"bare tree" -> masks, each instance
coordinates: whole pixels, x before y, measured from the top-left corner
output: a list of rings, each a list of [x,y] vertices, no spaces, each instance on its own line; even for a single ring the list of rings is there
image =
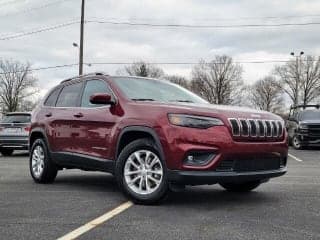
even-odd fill
[[[308,104],[314,100],[319,97],[320,91],[320,57],[316,60],[315,58],[311,56],[307,56],[306,60],[302,65],[303,72],[302,75],[302,84],[301,88],[302,92],[302,100],[304,105]]]
[[[243,87],[242,76],[242,66],[233,62],[232,58],[228,56],[224,55],[222,56],[215,56],[215,59],[208,63],[202,60],[200,61],[198,65],[193,68],[192,74],[191,89],[196,93],[206,99],[211,103],[220,104],[236,104],[239,100],[239,90]]]
[[[160,68],[151,64],[147,63],[143,61],[139,61],[141,62],[136,62],[128,66],[125,66],[124,69],[122,69],[118,70],[118,73],[123,74],[121,73],[127,74],[131,76],[149,77],[154,78],[159,78],[163,76],[164,75],[164,71]]]
[[[297,57],[295,61],[291,61],[282,66],[276,66],[274,71],[276,76],[280,77],[280,79],[283,84],[282,86],[284,91],[285,91],[295,105],[299,104],[300,99],[302,99],[303,103],[307,104],[316,99],[319,94],[320,84],[320,59],[316,59],[311,56],[307,56],[306,59],[302,60],[301,57]]]
[[[37,80],[31,75],[30,68],[30,64],[24,64],[20,62],[6,61],[0,60],[0,102],[2,106],[2,112],[11,112],[20,110],[21,106],[21,103],[27,100],[37,92],[36,86]]]
[[[279,85],[274,77],[270,76],[266,76],[266,77],[258,81],[253,85],[251,90],[249,94],[251,102],[257,107],[262,110],[273,112],[279,112],[282,106],[283,100],[282,93],[282,89],[280,85]]]
[[[167,81],[168,80],[173,83],[177,84],[187,89],[190,89],[190,83],[185,77],[177,75],[167,75],[164,77]]]

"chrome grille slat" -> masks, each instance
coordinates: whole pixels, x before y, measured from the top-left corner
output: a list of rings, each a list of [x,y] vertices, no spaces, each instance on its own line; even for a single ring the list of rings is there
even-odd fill
[[[264,138],[266,137],[271,139],[280,138],[283,136],[284,128],[283,121],[277,120],[254,119],[236,118],[228,118],[232,131],[232,135],[235,137],[243,137],[244,139],[251,138]]]

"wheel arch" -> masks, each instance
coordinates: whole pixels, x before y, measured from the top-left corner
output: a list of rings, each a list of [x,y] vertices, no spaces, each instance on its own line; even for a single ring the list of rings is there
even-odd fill
[[[125,146],[131,142],[138,139],[145,138],[151,138],[155,143],[159,150],[159,154],[160,154],[162,159],[165,160],[165,158],[162,146],[158,135],[155,131],[155,130],[150,127],[144,126],[130,126],[123,128],[119,135],[117,142],[115,155],[115,159],[117,159],[120,153]]]
[[[45,142],[49,142],[47,141],[47,137],[44,130],[39,128],[36,128],[32,130],[29,136],[29,149],[31,150],[33,144],[35,140],[40,138],[45,140]],[[49,150],[49,146],[47,146],[48,148]]]

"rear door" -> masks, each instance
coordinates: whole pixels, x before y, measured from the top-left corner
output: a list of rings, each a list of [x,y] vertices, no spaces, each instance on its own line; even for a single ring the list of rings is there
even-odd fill
[[[48,113],[49,118],[52,118],[53,126],[52,132],[54,130],[52,141],[54,147],[50,150],[57,152],[61,152],[70,153],[74,152],[77,148],[76,141],[82,133],[76,126],[76,122],[78,121],[77,114],[79,111],[80,100],[83,83],[78,81],[77,83],[73,81],[66,84],[61,90],[56,103],[54,110],[52,114]]]

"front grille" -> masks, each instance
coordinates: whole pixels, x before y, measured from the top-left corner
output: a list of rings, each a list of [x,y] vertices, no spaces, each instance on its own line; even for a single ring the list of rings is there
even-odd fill
[[[264,157],[266,158],[262,158],[256,159],[258,158],[242,159],[234,159],[222,160],[216,168],[215,171],[224,172],[244,172],[261,171],[276,170],[281,168],[279,166],[284,167],[280,157]]]
[[[277,139],[282,138],[284,129],[283,125],[283,121],[277,120],[273,120],[251,119],[242,119],[230,118],[229,120],[232,131],[232,135],[235,137],[242,137],[252,139],[264,138]]]
[[[307,125],[309,134],[311,136],[320,137],[320,125],[316,124],[318,125],[313,125],[309,124],[311,125]]]

